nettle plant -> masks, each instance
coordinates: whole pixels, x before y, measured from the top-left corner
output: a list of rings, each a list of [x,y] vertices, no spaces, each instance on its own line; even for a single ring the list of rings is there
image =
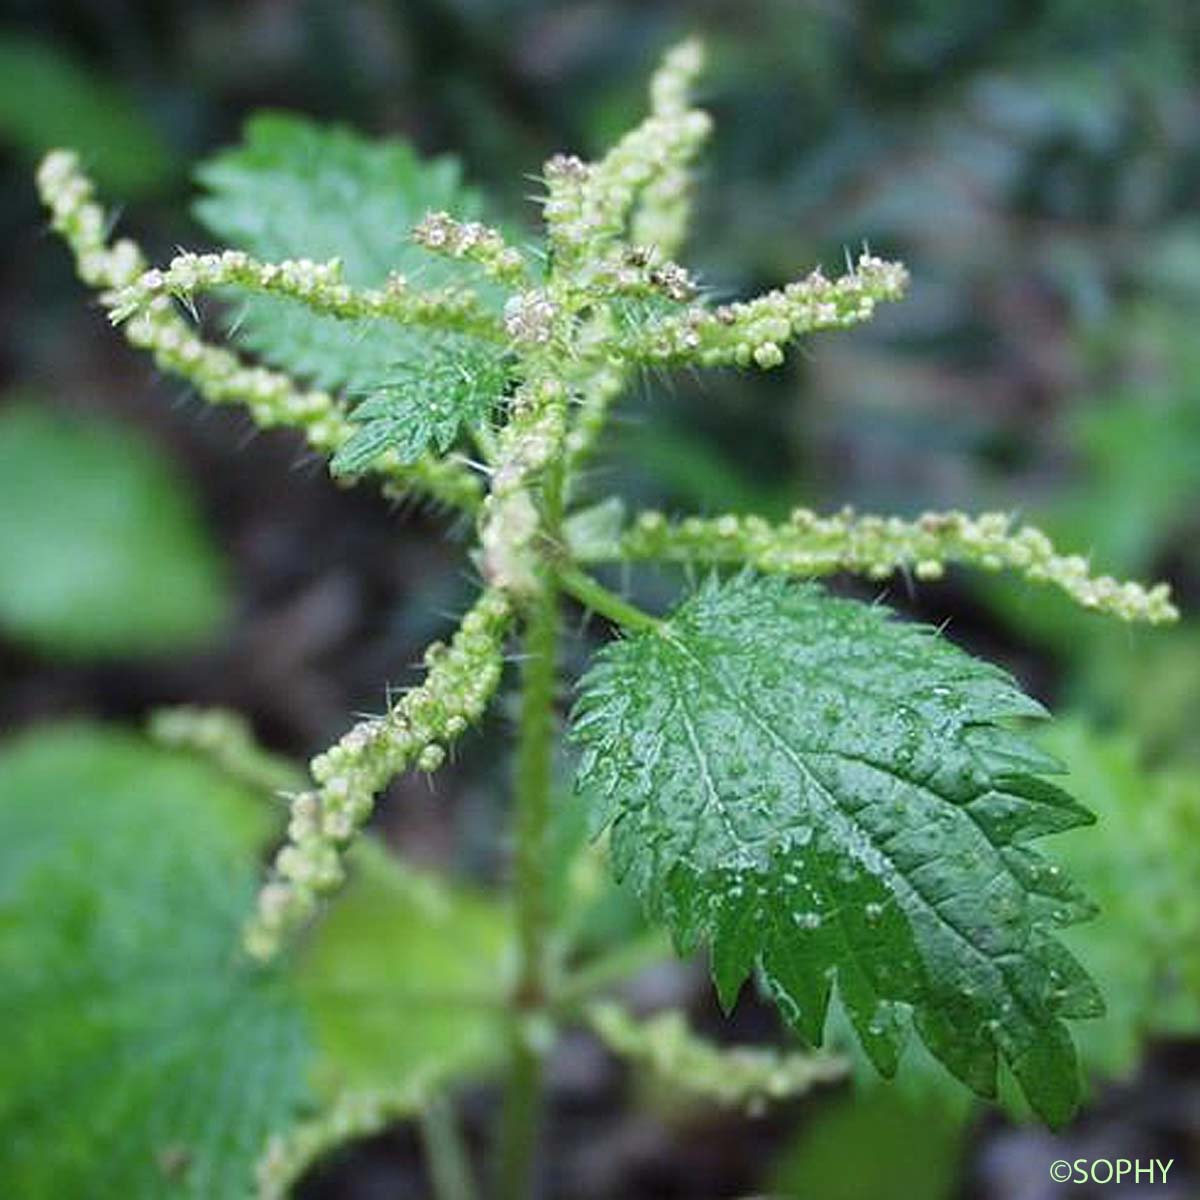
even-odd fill
[[[932,581],[952,562],[1013,572],[1126,622],[1174,619],[1167,591],[1092,575],[1084,558],[1060,555],[1043,534],[999,514],[929,513],[915,520],[798,510],[782,525],[751,516],[627,516],[619,501],[589,495],[584,471],[618,396],[647,368],[776,368],[800,336],[859,323],[904,291],[905,269],[865,253],[837,279],[820,272],[745,302],[712,304],[675,256],[689,220],[689,171],[711,123],[687,98],[702,52],[690,41],[669,52],[651,84],[651,114],[597,163],[557,154],[543,168],[545,242],[517,245],[479,219],[482,205],[449,164],[279,115],[253,120],[246,143],[201,167],[200,220],[239,249],[181,255],[153,270],[130,240],[115,240],[73,153],[56,151],[40,167],[39,188],[86,281],[130,342],[214,404],[241,403],[259,426],[296,428],[342,481],[375,480],[387,496],[425,496],[474,522],[479,595],[448,640],[428,647],[425,678],[310,762],[310,781],[291,794],[289,830],[244,930],[244,954],[268,961],[299,939],[344,882],[347,858],[380,792],[402,770],[433,772],[495,697],[510,652],[520,666],[513,800],[510,975],[494,988],[511,1034],[496,1164],[497,1193],[517,1197],[528,1190],[544,1059],[558,1027],[582,1020],[618,1052],[717,1100],[764,1100],[840,1075],[844,1060],[810,1050],[722,1049],[699,1040],[674,1012],[640,1021],[602,993],[646,959],[645,942],[582,956],[551,890],[551,828],[560,805],[583,806],[596,841],[577,850],[574,885],[587,891],[600,853],[682,955],[706,945],[719,1001],[728,1010],[753,975],[806,1046],[821,1045],[833,993],[868,1058],[885,1077],[896,1073],[909,1030],[971,1091],[990,1098],[1009,1071],[1035,1113],[1057,1126],[1078,1104],[1079,1071],[1066,1020],[1100,1014],[1102,997],[1054,931],[1090,914],[1089,902],[1032,843],[1090,820],[1087,810],[1044,777],[1058,767],[1017,725],[1047,715],[1002,669],[970,657],[937,632],[892,618],[886,607],[833,596],[813,579],[847,571],[880,581],[899,570]],[[315,1156],[405,1108],[378,1093],[343,1095],[323,1114],[273,1138],[258,1167],[263,1194],[281,1194]],[[557,798],[561,626],[569,603],[601,616],[618,632],[577,683],[568,736],[576,755],[576,796]],[[589,567],[646,562],[684,564],[703,580],[667,615],[650,615],[601,584]],[[208,292],[233,301],[239,339],[263,365],[202,340],[188,314]],[[446,1195],[467,1186],[450,1124],[429,1141]],[[186,712],[172,719],[173,737],[221,750],[225,734]],[[416,1106],[435,1113],[443,1078],[425,1074]]]

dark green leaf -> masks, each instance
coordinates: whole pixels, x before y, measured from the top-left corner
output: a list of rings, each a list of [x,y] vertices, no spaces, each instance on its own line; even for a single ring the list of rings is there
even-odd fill
[[[121,733],[76,725],[27,735],[0,749],[0,1007],[6,1039],[0,1061],[0,1194],[30,1200],[59,1200],[63,1197],[242,1197],[251,1194],[254,1164],[268,1135],[287,1126],[304,1100],[308,1047],[300,1013],[277,974],[250,966],[237,954],[240,928],[255,888],[256,854],[269,823],[267,805],[210,767]]]
[[[463,278],[463,267],[423,252],[410,239],[411,228],[430,210],[444,210],[461,219],[478,218],[482,206],[476,193],[463,187],[458,163],[448,157],[422,161],[407,144],[397,141],[371,142],[343,128],[322,126],[299,117],[264,113],[247,122],[243,145],[223,151],[198,169],[197,176],[210,193],[196,204],[196,215],[211,232],[230,244],[266,259],[341,257],[347,282],[362,286],[380,285],[395,270],[422,286],[436,287]],[[294,302],[253,296],[237,309],[236,323],[243,341],[267,360],[322,387],[369,391],[395,374],[399,362],[416,368],[427,362],[428,334],[383,321],[347,322],[313,314]]]
[[[1097,1014],[1099,995],[1049,931],[1090,912],[1079,893],[1029,847],[1029,839],[1091,820],[1069,796],[1035,776],[1049,764],[998,724],[1007,718],[1045,715],[1001,670],[972,659],[927,629],[890,621],[886,609],[831,598],[819,588],[745,576],[727,583],[711,582],[679,608],[662,629],[612,644],[586,676],[573,722],[582,749],[578,780],[600,824],[611,822],[614,870],[631,880],[654,916],[668,924],[682,950],[708,939],[720,991],[727,1004],[755,960],[788,1022],[814,1043],[822,1038],[833,984],[862,1044],[882,1074],[895,1072],[910,1019],[928,1046],[962,1081],[984,1096],[994,1094],[998,1051],[1007,1059],[1035,1110],[1055,1124],[1071,1115],[1080,1089],[1075,1052],[1062,1018]]]
[[[1200,871],[1200,774],[1185,768],[1151,769],[1142,763],[1131,739],[1103,736],[1078,719],[1067,718],[1046,728],[1039,739],[1069,767],[1069,784],[1086,795],[1099,820],[1096,832],[1066,839],[1057,848],[1064,865],[1097,901],[1101,918],[1066,930],[1063,939],[1093,973],[1106,1001],[1104,1017],[1086,1022],[1076,1033],[1080,1061],[1087,1080],[1126,1079],[1142,1059],[1148,1041],[1155,1037],[1196,1037],[1200,1027],[1200,916],[1194,898]],[[915,1046],[907,1053],[902,1091],[909,1103],[950,1107],[963,1096],[936,1061]],[[1029,1115],[1020,1097],[1002,1079],[1001,1100],[1013,1116]],[[849,1032],[840,1021],[828,1034],[853,1054]],[[869,1086],[878,1078],[855,1053],[860,1085]],[[1063,986],[1086,986],[1073,963],[1064,971]]]
[[[205,535],[185,482],[133,431],[95,418],[63,417],[23,402],[0,413],[0,476],[4,481],[4,502],[0,509],[0,624],[16,637],[59,654],[76,656],[150,653],[193,643],[215,632],[228,604],[217,554]]]

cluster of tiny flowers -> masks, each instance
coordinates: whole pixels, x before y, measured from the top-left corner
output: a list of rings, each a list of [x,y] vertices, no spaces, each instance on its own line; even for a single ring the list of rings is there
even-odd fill
[[[803,1095],[817,1085],[844,1079],[849,1067],[845,1060],[824,1054],[782,1053],[769,1048],[749,1047],[719,1048],[691,1031],[681,1011],[667,1011],[641,1021],[613,1002],[597,1002],[588,1007],[587,1018],[594,1032],[622,1058],[645,1065],[670,1085],[694,1096],[728,1106],[741,1106],[758,1113],[768,1101]]]
[[[219,288],[233,287],[297,300],[316,312],[345,320],[389,318],[410,325],[425,325],[500,340],[504,335],[494,317],[481,308],[476,293],[463,287],[424,292],[411,289],[403,275],[393,274],[382,288],[354,289],[344,282],[342,262],[336,258],[323,262],[301,259],[264,263],[239,250],[208,254],[180,253],[163,269],[151,269],[125,287],[116,291],[109,302],[112,319],[117,323],[146,308],[163,295],[186,298]]]
[[[688,39],[671,48],[666,54],[650,81],[650,99],[652,113],[666,117],[682,115],[689,109],[691,89],[704,66],[704,54],[702,45],[698,40]]]
[[[555,247],[554,280],[569,296],[586,305],[591,315],[574,327],[573,354],[563,367],[578,408],[565,440],[570,463],[577,468],[592,449],[606,423],[611,406],[626,384],[630,369],[620,349],[628,334],[617,326],[610,305],[594,303],[595,299],[618,296],[635,299],[664,297],[680,304],[692,301],[698,289],[686,270],[669,259],[682,243],[690,210],[690,166],[710,125],[707,116],[689,109],[688,91],[703,62],[700,44],[692,40],[670,50],[651,82],[651,119],[658,134],[667,133],[660,147],[653,148],[654,131],[637,142],[647,160],[629,176],[641,182],[621,194],[619,205],[603,216],[596,208],[598,190],[602,191],[608,160],[594,168],[571,155],[555,155],[545,166],[547,194],[544,213]],[[622,226],[628,208],[630,243],[607,235]],[[597,240],[587,247],[576,239],[590,224]]]
[[[507,333],[515,342],[533,345],[544,345],[550,342],[554,335],[558,308],[545,290],[532,289],[514,294],[506,303],[504,310],[504,326]]]
[[[1059,554],[1046,534],[1031,526],[1016,526],[1008,514],[993,512],[974,517],[959,512],[927,513],[912,521],[894,517],[859,515],[849,509],[823,518],[805,509],[797,509],[787,523],[773,524],[757,516],[692,517],[673,523],[657,512],[642,513],[621,537],[620,554],[627,559],[652,559],[714,564],[746,564],[763,571],[809,576],[846,571],[881,580],[900,568],[910,568],[921,580],[941,577],[946,563],[963,563],[994,571],[1011,568],[1028,580],[1058,587],[1080,606],[1129,621],[1168,622],[1178,618],[1167,584],[1150,587],[1091,574],[1086,558]]]
[[[645,186],[633,215],[631,234],[636,243],[652,245],[665,255],[676,254],[684,239],[690,215],[690,177],[687,160],[671,162]],[[703,66],[703,52],[699,41],[689,40],[669,50],[662,65],[652,78],[650,91],[652,112],[662,118],[680,118],[688,109],[690,88]],[[693,157],[701,145],[698,141],[690,150]]]
[[[539,556],[535,545],[541,522],[529,490],[533,480],[560,452],[565,443],[567,426],[567,389],[562,382],[552,377],[522,384],[514,397],[510,420],[501,433],[498,464],[492,476],[490,493],[484,503],[480,524],[483,573],[490,583],[515,595],[527,595],[537,590]]]
[[[243,404],[259,427],[287,426],[301,430],[309,445],[325,455],[335,452],[355,432],[336,398],[322,390],[301,388],[285,374],[243,362],[234,352],[206,343],[178,311],[167,283],[168,276],[180,293],[191,287],[214,286],[233,281],[229,273],[258,276],[266,267],[238,254],[178,257],[167,272],[145,271],[145,260],[136,244],[126,239],[107,245],[104,211],[93,201],[93,186],[80,169],[76,154],[55,150],[44,159],[37,176],[40,193],[51,214],[53,228],[64,236],[75,257],[80,276],[89,285],[105,289],[100,298],[110,312],[121,312],[126,340],[150,352],[158,368],[187,380],[205,400],[217,404]],[[384,455],[371,466],[401,492],[415,486],[456,507],[476,508],[481,490],[478,480],[458,463],[429,459],[403,467],[393,455]]]
[[[659,261],[658,251],[653,246],[630,246],[616,249],[580,266],[575,275],[575,285],[584,293],[595,296],[619,296],[631,298],[663,297],[678,303],[692,301],[697,293],[697,286],[685,268],[671,261]]]
[[[686,170],[711,130],[709,114],[686,107],[686,91],[703,63],[698,44],[689,42],[669,53],[652,83],[652,114],[625,137],[599,163],[588,165],[573,156],[556,155],[545,166],[547,193],[543,214],[560,263],[586,262],[606,240],[621,236],[636,202],[642,198],[641,224],[634,235],[670,251],[679,242],[679,218],[686,215]],[[656,227],[662,227],[662,237],[654,236]]]
[[[653,115],[620,141],[591,171],[582,189],[581,211],[573,224],[554,231],[564,240],[578,236],[590,242],[620,234],[637,198],[659,179],[691,162],[711,131],[711,117],[701,110],[693,109],[670,115]]]
[[[255,1168],[258,1200],[286,1200],[295,1185],[312,1165],[336,1147],[380,1132],[396,1121],[410,1117],[420,1110],[428,1085],[419,1079],[410,1078],[401,1089],[386,1091],[357,1091],[341,1094],[328,1110],[315,1117],[292,1126],[285,1134],[273,1134]]]
[[[619,350],[626,334],[616,329],[606,305],[593,302],[603,297],[664,297],[684,304],[694,299],[697,287],[686,270],[668,259],[681,244],[689,215],[690,165],[712,126],[707,114],[688,108],[688,90],[703,65],[700,44],[691,40],[671,50],[651,82],[651,116],[600,163],[591,165],[572,155],[555,155],[545,164],[546,198],[543,213],[555,252],[553,282],[568,302],[585,303],[593,315],[574,328],[574,343],[564,369],[579,408],[564,441],[573,465],[579,465],[595,444],[613,402],[625,385],[629,368]],[[490,556],[503,574],[513,568],[526,585],[530,574],[513,555],[499,550],[502,523],[498,523]],[[514,499],[503,518],[515,529],[526,525]],[[557,414],[542,416],[543,437],[558,438]],[[513,334],[525,332],[525,304],[512,313],[518,319]],[[627,220],[634,245],[623,241]]]
[[[870,319],[878,303],[901,298],[908,278],[903,265],[863,254],[852,271],[832,281],[817,268],[807,278],[749,301],[733,303],[712,309],[695,307],[678,316],[669,316],[650,324],[621,349],[635,361],[666,364],[692,361],[705,366],[757,366],[767,370],[784,362],[783,346],[798,336],[820,330],[847,327]]]
[[[412,235],[417,244],[431,252],[475,263],[489,276],[505,283],[517,284],[525,277],[525,264],[520,252],[508,246],[499,231],[474,221],[460,222],[444,211],[430,212],[414,229]]]
[[[543,168],[543,177],[546,187],[546,196],[542,207],[543,217],[549,227],[569,227],[581,218],[583,205],[583,188],[591,172],[591,167],[576,155],[558,153],[547,160]]]
[[[110,247],[106,237],[107,224],[103,209],[95,203],[93,183],[82,173],[77,154],[64,150],[54,150],[42,160],[37,173],[37,184],[42,201],[50,211],[52,227],[65,238],[74,255],[80,277],[91,286],[103,288],[119,287],[133,280],[144,267],[144,259],[137,245],[128,239],[120,240]]]
[[[245,946],[254,957],[268,958],[276,952],[287,934],[302,924],[314,910],[319,896],[336,888],[343,880],[342,856],[346,845],[371,814],[375,794],[410,764],[428,773],[437,770],[445,759],[445,744],[458,738],[482,714],[502,675],[502,642],[511,618],[511,605],[501,592],[486,590],[465,617],[448,647],[436,642],[426,653],[427,675],[424,683],[405,694],[384,716],[360,722],[336,744],[312,760],[310,770],[317,788],[294,797],[287,841],[275,859],[274,877],[261,890],[257,912],[245,934]]]

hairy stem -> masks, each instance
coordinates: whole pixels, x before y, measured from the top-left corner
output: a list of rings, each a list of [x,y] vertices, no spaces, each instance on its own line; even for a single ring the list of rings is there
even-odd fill
[[[519,949],[518,999],[522,1007],[536,1007],[544,998],[547,913],[545,891],[545,836],[549,815],[555,721],[553,708],[557,683],[556,662],[559,622],[557,591],[548,579],[541,594],[530,603],[524,644],[519,741],[517,752],[514,888]]]
[[[561,618],[555,574],[543,568],[537,591],[526,602],[515,790],[515,834],[513,888],[517,933],[518,967],[514,998],[515,1019],[511,1063],[499,1138],[497,1194],[504,1200],[521,1200],[529,1195],[542,1101],[542,1068],[540,1052],[530,1042],[527,1016],[545,1009],[549,984],[548,937],[550,922],[547,893],[546,848],[553,782],[558,641]],[[553,542],[562,516],[562,465],[550,464],[543,485],[543,529]]]

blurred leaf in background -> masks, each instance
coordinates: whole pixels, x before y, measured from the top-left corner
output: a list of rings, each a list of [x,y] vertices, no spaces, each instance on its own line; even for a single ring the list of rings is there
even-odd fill
[[[223,565],[205,530],[186,482],[134,428],[107,419],[52,412],[19,395],[0,416],[0,630],[55,656],[86,657],[151,654],[183,648],[214,636],[230,607]]]
[[[60,146],[81,146],[88,159],[88,167],[100,184],[114,194],[131,198],[155,193],[179,175],[180,163],[151,120],[152,107],[112,77],[84,67],[61,46],[17,33],[0,32],[0,142],[16,147],[31,164],[47,151]]]
[[[1193,333],[1193,314],[1156,302],[1125,307],[1083,339],[1091,384],[1082,404],[1066,415],[1060,440],[1074,461],[1058,492],[1047,497],[1038,516],[1062,545],[1073,545],[1116,574],[1151,574],[1169,548],[1178,545],[1191,561],[1200,566],[1200,347]]]
[[[239,954],[240,931],[253,902],[261,849],[276,827],[270,802],[189,753],[163,749],[118,728],[81,724],[42,727],[0,745],[0,1016],[9,1032],[0,1065],[0,1194],[43,1200],[69,1196],[241,1196],[270,1135],[347,1092],[423,1091],[462,1073],[485,1070],[505,1046],[496,999],[508,929],[508,914],[486,897],[413,870],[367,840],[353,857],[354,880],[339,904],[320,919],[297,957],[267,971]]]
[[[1189,769],[1200,769],[1200,643],[1200,622],[1193,620],[1155,640],[1099,635],[1090,640],[1090,653],[1082,654],[1068,685],[1079,706],[1095,716],[1132,734],[1145,755],[1155,762],[1189,764]]]
[[[0,1193],[36,1200],[64,1197],[238,1196],[246,1193],[250,1171],[268,1133],[286,1126],[305,1099],[308,1050],[301,1013],[280,976],[235,959],[239,927],[255,892],[255,857],[271,824],[267,805],[203,764],[113,729],[79,724],[38,729],[0,747],[0,1013],[6,1033],[0,1064]]]
[[[1146,768],[1131,737],[1099,735],[1081,721],[1060,720],[1042,737],[1046,747],[1067,763],[1071,790],[1086,796],[1099,821],[1092,837],[1065,836],[1056,843],[1063,864],[1099,904],[1100,915],[1063,936],[1097,979],[1106,998],[1106,1016],[1080,1025],[1076,1034],[1082,1060],[1095,1078],[1124,1078],[1137,1068],[1146,1040],[1153,1036],[1200,1036],[1200,784],[1200,767]]]
[[[874,1200],[885,1197],[903,1197],[907,1200],[950,1200],[955,1195],[960,1161],[965,1151],[965,1131],[959,1121],[949,1117],[936,1102],[906,1101],[888,1090],[844,1096],[826,1105],[805,1124],[800,1135],[772,1167],[768,1195],[802,1200]]]
[[[301,952],[297,976],[322,1056],[317,1083],[329,1095],[343,1089],[394,1088],[409,1080],[440,1082],[444,1077],[484,1071],[502,1058],[505,1045],[498,998],[510,928],[506,911],[485,896],[407,867],[369,839],[352,854],[353,882],[323,916],[316,940]]]
[[[1188,308],[1146,301],[1123,309],[1079,339],[1096,390],[1048,432],[1048,457],[1065,459],[1024,505],[1022,514],[1049,531],[1060,545],[1077,548],[1103,570],[1142,576],[1173,572],[1184,599],[1184,623],[1149,637],[1081,616],[1049,594],[1028,591],[1022,596],[1006,580],[988,580],[978,589],[1016,634],[1062,662],[1064,702],[1104,723],[1116,723],[1137,735],[1142,749],[1154,759],[1180,755],[1200,761],[1200,730],[1194,716],[1200,705],[1200,632],[1185,601],[1200,573],[1200,354]]]

